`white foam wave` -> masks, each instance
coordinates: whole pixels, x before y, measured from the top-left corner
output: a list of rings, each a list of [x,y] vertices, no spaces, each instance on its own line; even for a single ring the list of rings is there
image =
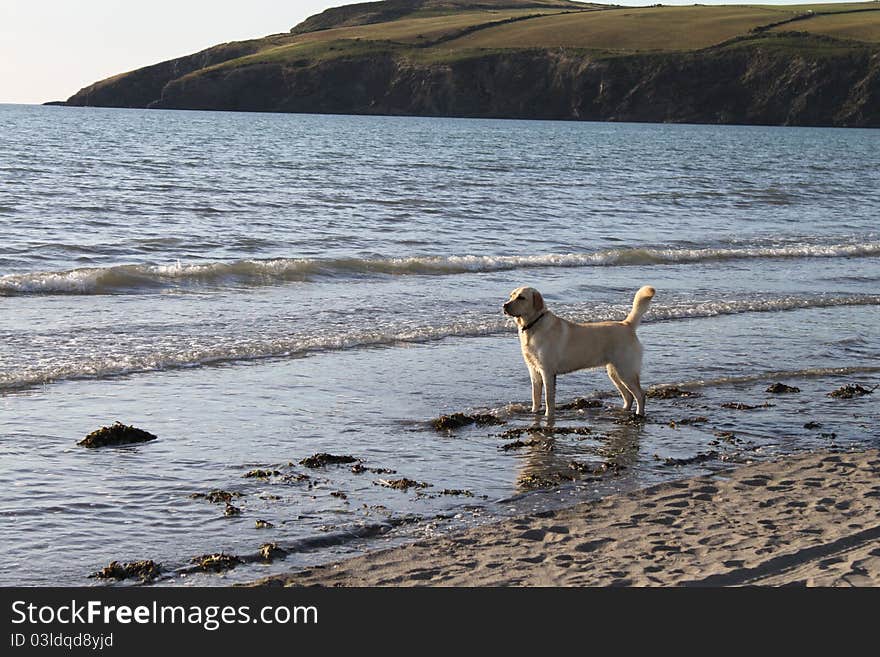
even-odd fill
[[[358,258],[332,259],[276,259],[160,265],[127,265],[99,268],[85,268],[55,272],[38,272],[0,276],[0,295],[57,294],[112,294],[145,292],[185,287],[212,286],[252,286],[311,280],[320,276],[354,277],[368,275],[448,275],[532,268],[561,268],[679,264],[745,259],[872,257],[880,255],[880,241],[819,245],[820,244],[798,244],[764,247],[610,249],[589,253],[548,254],[529,256],[480,256],[476,255],[362,259]]]
[[[185,344],[176,346],[172,343],[156,348],[153,336],[148,344],[123,347],[118,351],[60,362],[13,368],[6,372],[0,371],[0,390],[15,390],[65,380],[92,378],[102,379],[131,374],[263,359],[297,357],[319,352],[431,342],[448,338],[459,338],[495,335],[516,330],[511,321],[502,317],[475,314],[446,325],[405,327],[391,325],[368,331],[357,330],[256,340],[232,336],[219,342],[214,338],[201,347],[196,340],[186,340]],[[880,295],[858,295],[843,297],[792,297],[721,302],[714,301],[653,306],[644,321],[679,321],[745,313],[781,312],[801,309],[849,306],[880,305]],[[626,309],[609,306],[591,310],[589,317],[578,317],[578,309],[562,308],[559,314],[574,319],[601,321],[622,319]]]

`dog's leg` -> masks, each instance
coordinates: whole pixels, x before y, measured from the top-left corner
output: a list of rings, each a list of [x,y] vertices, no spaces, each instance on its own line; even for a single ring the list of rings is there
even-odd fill
[[[626,411],[630,411],[634,397],[621,379],[614,365],[608,364],[606,370],[609,377],[621,395],[624,401],[623,410]]]
[[[638,374],[636,374],[634,383],[637,391],[633,393],[636,394],[637,409],[636,414],[640,416],[645,416],[646,395],[640,384],[640,378]]]
[[[546,420],[550,423],[554,421],[555,409],[556,383],[556,374],[547,372],[540,372],[544,382],[546,408],[545,413]]]
[[[646,396],[640,385],[640,378],[638,372],[630,373],[623,373],[618,370],[618,373],[627,389],[630,391],[635,398],[636,406],[635,414],[639,416],[643,416],[645,411],[645,402]]]
[[[532,413],[539,413],[541,406],[543,379],[540,372],[533,368],[529,368],[532,386]]]

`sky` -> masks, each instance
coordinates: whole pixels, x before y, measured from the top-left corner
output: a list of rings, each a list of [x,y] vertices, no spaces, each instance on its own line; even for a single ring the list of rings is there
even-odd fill
[[[37,103],[66,99],[83,87],[113,75],[195,52],[223,42],[254,38],[287,31],[305,18],[329,7],[354,3],[347,0],[153,0],[144,3],[126,0],[0,0],[0,103]],[[755,4],[799,4],[798,0],[753,0]],[[652,1],[609,0],[609,4],[646,5]],[[664,4],[693,4],[694,0],[662,0]],[[702,0],[702,4],[743,4],[731,1]]]

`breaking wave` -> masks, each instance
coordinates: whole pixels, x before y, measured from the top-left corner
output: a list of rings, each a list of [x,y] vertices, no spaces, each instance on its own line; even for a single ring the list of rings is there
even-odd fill
[[[588,253],[550,254],[530,256],[427,256],[402,258],[286,259],[246,260],[189,264],[147,265],[124,265],[100,268],[84,268],[53,272],[38,272],[0,276],[0,296],[53,294],[60,295],[134,294],[203,287],[263,286],[314,280],[321,276],[352,278],[381,275],[418,275],[429,276],[500,271],[529,268],[561,268],[658,265],[749,259],[871,257],[880,255],[880,240],[862,243],[821,245],[817,244],[795,244],[782,246],[705,248],[631,248],[606,250]]]

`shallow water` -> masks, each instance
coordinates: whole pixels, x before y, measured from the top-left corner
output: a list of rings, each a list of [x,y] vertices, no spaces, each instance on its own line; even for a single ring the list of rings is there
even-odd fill
[[[642,125],[146,111],[0,106],[0,436],[0,584],[81,584],[106,563],[149,558],[164,563],[168,584],[240,581],[514,513],[528,512],[746,461],[807,449],[880,444],[872,395],[838,400],[826,394],[847,383],[879,384],[880,191],[873,181],[880,164],[880,132],[860,130]],[[556,313],[579,320],[623,318],[639,285],[652,284],[659,292],[639,332],[646,351],[643,380],[648,386],[680,385],[702,396],[650,401],[646,424],[626,425],[604,372],[582,372],[560,378],[559,400],[598,397],[604,408],[561,412],[558,427],[590,427],[592,434],[521,435],[534,446],[507,450],[503,431],[531,426],[528,380],[513,326],[500,314],[500,302],[520,283],[537,286]],[[270,540],[291,551],[283,562],[246,564],[220,575],[180,573],[196,555],[223,550],[247,556]],[[119,419],[158,434],[159,441],[126,448],[87,450],[74,444],[91,430]],[[428,420],[456,411],[491,412],[506,424],[438,434]],[[297,462],[316,452],[354,455],[368,468],[396,469],[397,473],[354,472],[345,464],[311,471]],[[223,507],[189,496],[219,488],[241,492],[241,515],[226,518]],[[619,465],[600,477],[575,476],[570,462]],[[402,476],[431,485],[399,492],[380,483]],[[802,392],[776,396],[763,391],[776,380],[797,386]],[[242,477],[255,467],[280,471],[268,481]],[[729,401],[759,406],[749,411],[721,407]],[[256,529],[257,518],[272,522],[273,529]],[[559,484],[532,492],[531,484]]]

